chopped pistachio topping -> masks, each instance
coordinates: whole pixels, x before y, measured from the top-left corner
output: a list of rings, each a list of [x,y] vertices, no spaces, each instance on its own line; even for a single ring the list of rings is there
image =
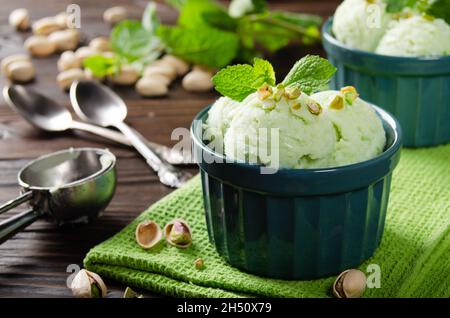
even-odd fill
[[[196,269],[200,270],[204,269],[205,265],[204,267],[204,263],[203,259],[199,258],[194,261],[194,265]]]
[[[272,95],[272,89],[269,85],[265,83],[264,85],[259,88],[257,92],[258,96],[258,98],[262,101],[266,100],[268,98]]]
[[[285,93],[285,89],[284,85],[280,83],[280,84],[277,85],[277,89],[274,95],[273,94],[273,99],[277,102],[281,100],[281,99]]]
[[[301,108],[301,103],[297,101],[294,101],[291,106],[293,108],[291,109],[297,110]]]
[[[262,101],[262,108],[266,110],[270,110],[275,108],[276,104],[275,100],[269,99],[267,100]]]
[[[314,102],[308,102],[307,105],[309,112],[314,115],[318,115],[322,112],[322,108],[319,103]]]
[[[285,95],[287,99],[294,99],[298,98],[301,94],[301,90],[297,87],[287,87],[285,91]]]
[[[353,101],[357,99],[359,95],[354,86],[347,86],[340,89],[341,92],[344,96],[344,100],[350,105],[352,105]]]
[[[330,109],[341,110],[344,106],[344,101],[342,96],[340,95],[336,95],[330,103],[329,107]]]

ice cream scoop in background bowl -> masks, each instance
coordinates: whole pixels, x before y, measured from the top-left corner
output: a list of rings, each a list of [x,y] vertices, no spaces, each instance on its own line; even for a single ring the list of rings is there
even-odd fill
[[[196,116],[191,127],[194,153],[200,167],[206,220],[209,236],[219,254],[234,266],[254,274],[281,279],[310,279],[327,276],[358,265],[371,256],[381,241],[388,202],[392,172],[399,160],[402,137],[398,122],[389,114],[378,107],[374,107],[382,122],[386,135],[385,151],[373,159],[341,167],[318,169],[279,169],[275,174],[261,174],[261,166],[231,160],[209,148],[202,139],[209,106]]]
[[[436,57],[402,57],[382,55],[351,48],[337,40],[332,33],[333,18],[330,18],[324,25],[322,29],[324,47],[327,53],[329,61],[336,67],[337,71],[331,83],[331,88],[337,88],[348,85],[356,86],[362,98],[379,106],[393,114],[401,124],[404,136],[403,145],[410,147],[417,147],[430,146],[450,142],[450,101],[450,56]]]

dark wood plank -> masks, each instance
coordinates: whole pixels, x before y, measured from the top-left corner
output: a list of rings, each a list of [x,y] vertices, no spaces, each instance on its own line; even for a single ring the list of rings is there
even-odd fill
[[[89,249],[116,233],[135,218],[144,209],[171,191],[160,184],[141,158],[128,148],[105,142],[100,138],[80,133],[49,134],[38,131],[21,119],[0,100],[0,202],[4,202],[16,196],[19,190],[16,183],[17,173],[24,164],[33,158],[60,149],[86,146],[107,147],[118,156],[118,187],[114,198],[102,217],[92,224],[74,228],[55,229],[53,225],[45,221],[39,221],[0,246],[0,297],[70,297],[70,290],[66,288],[67,270],[68,264],[82,264],[83,257]],[[218,96],[214,93],[194,94],[183,91],[178,81],[172,88],[168,97],[152,99],[142,99],[131,88],[117,88],[118,93],[126,100],[129,108],[128,122],[150,140],[168,145],[176,143],[170,137],[172,130],[178,127],[188,127],[194,115]],[[0,59],[9,54],[23,51],[22,42],[30,33],[15,33],[7,24],[7,18],[10,11],[18,7],[29,8],[32,19],[57,14],[73,1],[48,0],[44,1],[17,0],[13,1],[3,1],[0,7]],[[88,38],[108,34],[109,28],[101,19],[103,11],[113,5],[125,5],[134,17],[138,18],[146,4],[144,0],[127,1],[79,0],[82,17],[82,30]],[[52,97],[69,108],[68,96],[59,90],[55,84],[57,55],[43,59],[33,59],[38,71],[37,79],[29,86]],[[271,8],[320,14],[325,17],[331,14],[339,1],[335,0],[319,1],[271,1]],[[320,47],[308,48],[290,47],[269,58],[274,63],[278,74],[283,75],[295,60],[307,53],[324,54]],[[159,5],[158,11],[164,22],[170,22],[176,20],[176,12],[164,5]],[[125,286],[107,280],[112,296],[120,296]],[[22,209],[18,208],[0,217],[0,221]],[[2,89],[6,81],[2,78],[0,84]]]

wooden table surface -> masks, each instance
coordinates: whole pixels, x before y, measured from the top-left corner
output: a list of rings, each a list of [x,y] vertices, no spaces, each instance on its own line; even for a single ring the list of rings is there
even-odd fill
[[[90,224],[74,228],[58,229],[46,221],[38,221],[0,246],[0,297],[71,297],[71,291],[65,286],[68,275],[67,269],[70,264],[82,265],[82,260],[89,249],[113,235],[124,227],[147,207],[172,191],[159,183],[155,175],[134,151],[86,134],[71,132],[56,134],[44,133],[32,127],[7,107],[4,100],[0,97],[0,204],[18,195],[17,174],[22,166],[35,157],[69,147],[108,147],[118,158],[118,184],[115,196],[101,218]],[[171,145],[176,142],[170,139],[172,130],[178,127],[188,127],[194,115],[218,96],[214,93],[194,94],[185,92],[177,81],[172,87],[167,98],[144,99],[138,96],[132,88],[116,88],[117,92],[125,99],[129,110],[128,122],[148,139],[162,144]],[[23,41],[30,33],[17,33],[8,24],[8,15],[14,8],[23,7],[29,9],[32,20],[61,13],[73,1],[47,0],[40,1],[28,0],[2,1],[0,8],[0,59],[10,54],[23,51]],[[103,10],[114,5],[125,5],[130,11],[132,17],[139,18],[147,2],[143,0],[126,1],[78,0],[81,9],[82,31],[88,38],[109,34],[109,27],[102,20]],[[33,60],[37,70],[37,78],[29,86],[53,98],[65,106],[70,107],[67,94],[60,91],[55,82],[57,55],[51,57]],[[292,1],[271,1],[271,8],[314,13],[327,17],[332,14],[339,0],[320,1],[312,0]],[[278,75],[283,75],[294,62],[306,53],[323,53],[320,47],[304,49],[293,46],[269,58],[274,65]],[[158,5],[158,14],[165,23],[176,20],[176,12],[164,5]],[[106,280],[110,292],[109,297],[120,296],[125,286]],[[0,221],[20,211],[22,207],[0,216]],[[0,84],[1,90],[6,82],[2,76]]]

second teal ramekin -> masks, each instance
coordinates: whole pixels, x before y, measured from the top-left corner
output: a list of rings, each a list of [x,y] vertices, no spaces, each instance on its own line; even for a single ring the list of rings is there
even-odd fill
[[[381,241],[388,202],[392,172],[399,160],[401,144],[401,130],[395,119],[383,110],[375,108],[382,121],[386,132],[387,142],[384,152],[371,160],[341,167],[321,169],[281,169],[273,174],[260,174],[260,166],[229,160],[207,147],[202,139],[204,125],[209,107],[197,114],[191,127],[194,154],[200,165],[206,221],[210,240],[215,246],[219,254],[232,265],[254,274],[281,279],[310,279],[332,275],[356,266],[371,256]]]
[[[338,69],[331,83],[332,88],[338,89],[344,86],[351,85],[356,87],[362,98],[379,106],[393,114],[401,124],[404,136],[403,145],[410,147],[419,147],[436,145],[450,142],[450,56],[430,58],[385,56],[351,48],[343,44],[333,37],[331,30],[333,21],[331,17],[324,25],[322,29],[323,44],[330,62]]]

